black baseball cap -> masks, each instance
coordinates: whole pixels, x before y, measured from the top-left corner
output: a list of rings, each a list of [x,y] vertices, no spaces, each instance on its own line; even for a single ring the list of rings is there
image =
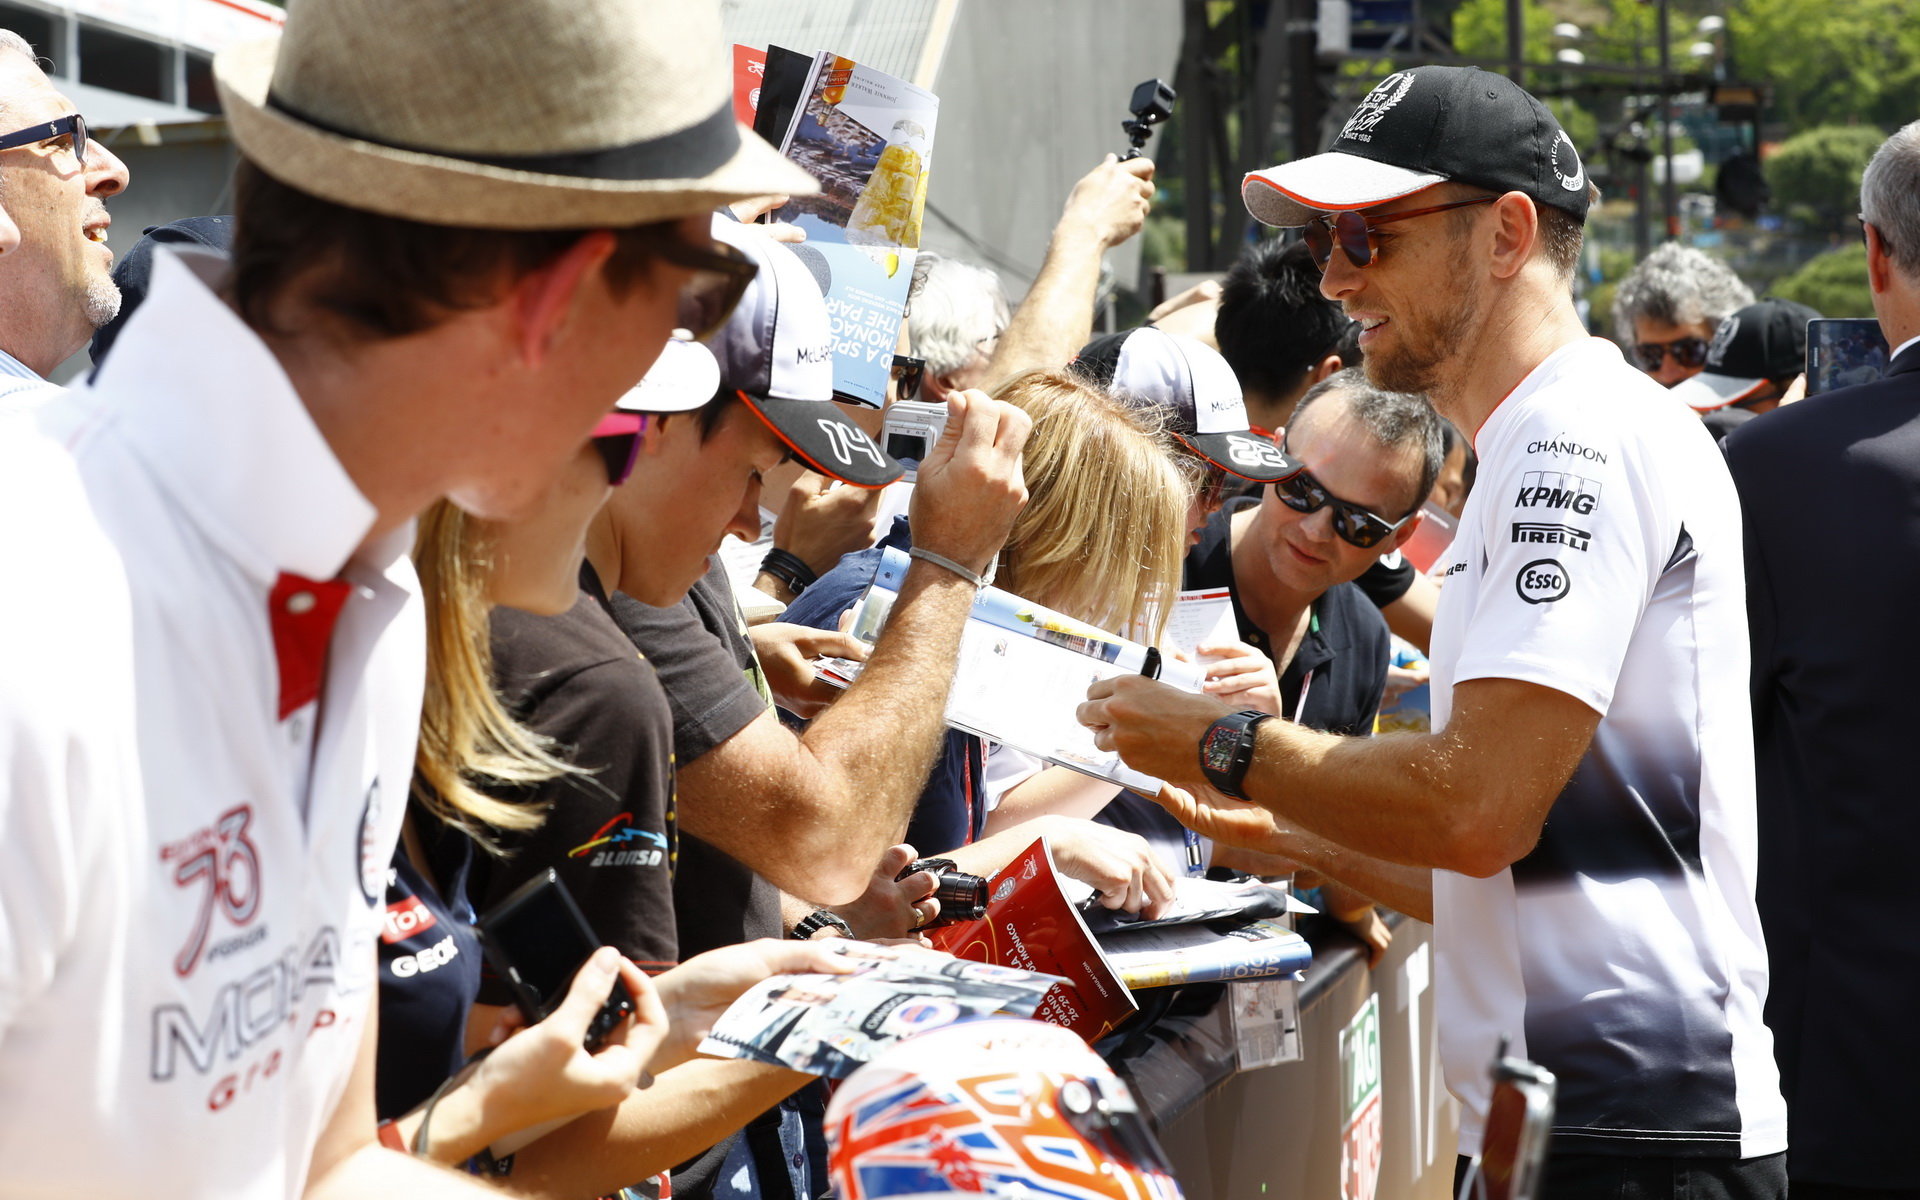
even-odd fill
[[[1252,215],[1269,226],[1302,226],[1320,212],[1362,209],[1405,196],[1442,182],[1455,181],[1501,193],[1516,191],[1585,220],[1590,194],[1586,172],[1571,139],[1543,103],[1504,76],[1470,67],[1422,66],[1388,75],[1369,92],[1325,153],[1247,174],[1242,197]]]
[[[1703,371],[1673,386],[1671,393],[1687,402],[1695,411],[1708,412],[1746,400],[1772,383],[1791,379],[1805,371],[1807,323],[1822,315],[1806,305],[1778,298],[1761,300],[1722,319],[1709,345]]]
[[[741,250],[759,269],[729,319],[706,342],[719,362],[721,386],[735,391],[803,464],[827,476],[860,487],[880,487],[900,479],[905,471],[833,403],[834,341],[826,303],[812,273],[790,249],[762,232],[718,215],[711,226],[714,238]]]
[[[1210,464],[1235,475],[1264,484],[1297,474],[1301,467],[1270,440],[1251,431],[1238,379],[1222,355],[1197,340],[1151,327],[1142,327],[1099,337],[1084,346],[1071,366],[1077,373],[1103,387],[1124,403],[1155,408],[1163,415],[1168,429],[1181,445]]]

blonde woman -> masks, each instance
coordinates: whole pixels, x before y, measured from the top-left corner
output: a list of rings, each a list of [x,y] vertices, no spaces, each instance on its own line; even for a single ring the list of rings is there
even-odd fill
[[[380,1026],[376,1090],[384,1140],[447,1163],[476,1162],[524,1143],[541,1128],[628,1101],[637,1085],[686,1059],[717,1015],[745,987],[775,971],[845,969],[822,950],[778,942],[749,943],[703,956],[651,980],[611,948],[604,948],[580,971],[559,1011],[526,1030],[484,1008],[482,1028],[466,1028],[480,985],[480,954],[465,890],[472,863],[497,853],[496,839],[539,826],[544,812],[499,797],[513,788],[583,771],[556,747],[525,728],[503,707],[492,687],[488,615],[495,604],[555,615],[575,605],[585,528],[632,465],[647,415],[616,411],[527,516],[512,522],[480,522],[442,502],[421,519],[414,556],[428,610],[429,671],[413,799],[390,876],[381,951]],[[638,1012],[592,1053],[582,1046],[583,1034],[618,977],[635,998]]]
[[[1102,628],[1156,641],[1178,586],[1187,533],[1185,516],[1194,484],[1176,466],[1156,416],[1122,405],[1100,389],[1064,372],[1032,372],[1004,384],[994,397],[1020,408],[1033,420],[1022,463],[1030,495],[1000,554],[995,586]],[[1057,815],[1068,810],[1096,811],[1116,791],[1113,786],[958,732],[950,733],[907,832],[906,840],[926,853],[942,847],[966,869],[991,873],[1042,832],[1048,834],[1061,869],[1093,885],[1109,907],[1153,908],[1171,894],[1171,879],[1141,838]],[[876,549],[843,558],[841,565],[808,588],[783,619],[830,629],[866,588],[882,548],[911,544],[905,517]],[[985,842],[986,837],[1036,819],[1045,821]]]

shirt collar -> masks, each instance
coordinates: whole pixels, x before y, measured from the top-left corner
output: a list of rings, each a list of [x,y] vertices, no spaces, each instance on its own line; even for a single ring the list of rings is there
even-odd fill
[[[1920,343],[1920,335],[1907,340],[1893,350],[1889,357],[1889,363],[1911,348]]]
[[[84,400],[116,427],[139,459],[206,534],[250,571],[269,583],[282,571],[316,579],[340,575],[378,516],[342,467],[272,353],[212,289],[226,267],[219,255],[156,247],[149,295],[126,326]],[[393,536],[369,547],[361,562],[378,573],[405,549],[405,536]]]
[[[44,378],[23,364],[4,350],[0,350],[0,377],[9,377],[45,383]]]

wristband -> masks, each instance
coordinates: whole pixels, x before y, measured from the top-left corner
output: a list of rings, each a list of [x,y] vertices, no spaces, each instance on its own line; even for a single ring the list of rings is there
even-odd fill
[[[761,571],[774,576],[789,587],[795,595],[802,593],[808,586],[817,581],[818,575],[807,563],[796,555],[777,546],[767,552],[760,566]]]
[[[814,934],[827,927],[836,927],[845,938],[854,938],[850,924],[836,914],[824,909],[815,911],[797,922],[790,935],[794,940],[811,940]]]
[[[909,557],[928,562],[944,569],[968,582],[977,589],[988,587],[989,579],[941,555],[918,546],[914,546],[909,551]]]

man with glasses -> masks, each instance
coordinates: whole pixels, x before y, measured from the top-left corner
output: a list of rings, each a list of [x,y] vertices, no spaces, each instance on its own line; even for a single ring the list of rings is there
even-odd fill
[[[19,232],[19,244],[0,257],[0,411],[59,393],[45,378],[117,314],[121,297],[109,274],[112,255],[106,244],[110,220],[104,201],[128,186],[126,166],[103,146],[88,139],[86,121],[44,75],[29,44],[12,31],[0,30],[0,206]]]
[[[1325,271],[1322,289],[1360,323],[1370,381],[1422,393],[1476,441],[1480,474],[1448,553],[1431,657],[1434,733],[1341,739],[1135,679],[1096,684],[1081,717],[1136,767],[1196,792],[1166,794],[1171,811],[1219,839],[1283,854],[1435,924],[1438,1019],[1445,1078],[1463,1105],[1461,1147],[1478,1147],[1488,1118],[1485,1063],[1504,1035],[1558,1077],[1558,1108],[1544,1195],[1783,1197],[1786,1127],[1769,1035],[1759,1020],[1767,973],[1754,904],[1754,786],[1738,505],[1723,463],[1693,415],[1581,326],[1569,288],[1592,191],[1572,142],[1543,105],[1504,77],[1471,69],[1426,66],[1388,76],[1370,92],[1326,154],[1249,175],[1243,196],[1265,223],[1301,227]],[[1395,512],[1358,515],[1347,505],[1346,527],[1376,537]]]
[[[1722,319],[1755,301],[1750,289],[1724,264],[1697,249],[1670,242],[1655,249],[1620,282],[1615,294],[1612,313],[1614,336],[1629,349],[1632,362],[1668,388],[1699,373],[1706,365],[1709,348]]]

